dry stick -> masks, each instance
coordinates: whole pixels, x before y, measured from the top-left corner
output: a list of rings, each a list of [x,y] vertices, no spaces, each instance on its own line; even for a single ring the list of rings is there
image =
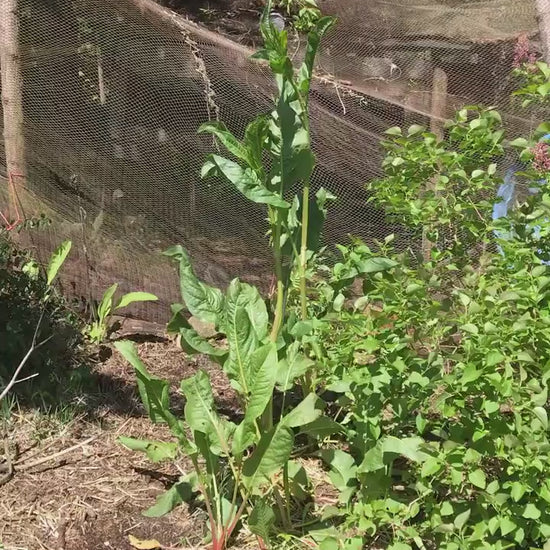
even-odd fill
[[[25,464],[25,463],[18,467],[18,471],[24,471],[34,467],[50,461],[65,455],[84,446],[89,443],[99,438],[101,434],[99,434],[89,438],[82,442],[60,451],[48,456],[39,459],[30,463]]]
[[[43,318],[44,314],[44,310],[42,310],[41,314],[35,329],[31,346],[30,348],[19,364],[12,377],[5,388],[0,394],[0,401],[4,398],[17,382],[23,381],[17,378],[24,367],[28,361],[33,352],[49,341],[53,336],[52,334],[47,338],[39,343],[36,343],[38,334]]]

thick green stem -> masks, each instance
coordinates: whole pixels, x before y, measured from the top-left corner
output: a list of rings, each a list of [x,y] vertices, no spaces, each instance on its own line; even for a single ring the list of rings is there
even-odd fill
[[[275,271],[277,282],[277,295],[274,319],[270,336],[272,342],[277,342],[282,325],[284,317],[285,288],[283,278],[282,258],[281,245],[281,228],[282,226],[279,211],[270,212],[270,217],[273,221],[273,243]],[[273,426],[273,398],[272,396],[263,414],[262,425],[265,430],[271,430]]]
[[[274,320],[271,332],[270,338],[273,343],[277,341],[282,324],[284,315],[284,295],[285,291],[283,277],[282,258],[282,254],[280,242],[281,240],[281,225],[280,215],[276,210],[274,213],[273,241],[275,272],[277,283],[277,295]]]
[[[304,182],[303,188],[302,209],[301,232],[300,268],[300,293],[301,315],[303,320],[307,319],[307,279],[306,275],[307,267],[307,242],[309,219],[309,190],[310,184],[309,179]]]

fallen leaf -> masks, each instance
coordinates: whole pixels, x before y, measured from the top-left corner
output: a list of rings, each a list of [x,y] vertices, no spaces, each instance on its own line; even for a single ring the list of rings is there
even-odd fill
[[[129,537],[129,541],[131,546],[139,550],[153,550],[161,548],[161,543],[154,539],[145,540],[141,540],[130,534]]]

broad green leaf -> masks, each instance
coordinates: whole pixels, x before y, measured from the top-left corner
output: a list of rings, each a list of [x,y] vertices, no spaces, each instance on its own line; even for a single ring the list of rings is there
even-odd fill
[[[375,273],[385,271],[390,269],[398,265],[398,262],[388,258],[381,257],[377,258],[370,258],[363,260],[361,260],[355,264],[356,269],[359,274],[364,274]]]
[[[396,126],[388,129],[383,133],[390,136],[401,136],[402,134],[402,132],[401,128]]]
[[[132,303],[138,302],[153,301],[157,301],[158,297],[150,293],[144,292],[131,292],[123,295],[115,309],[120,309],[126,307]]]
[[[233,442],[233,454],[239,455],[254,442],[258,429],[256,423],[261,416],[272,397],[276,379],[278,359],[276,345],[272,342],[258,349],[251,355],[249,362],[249,393],[246,406],[245,416],[235,432]]]
[[[469,363],[464,369],[460,382],[464,385],[473,382],[481,377],[484,371],[477,369],[475,364]]]
[[[239,287],[236,290],[238,294],[237,302],[240,307],[244,307],[246,310],[253,328],[259,341],[263,340],[268,335],[268,327],[269,317],[266,305],[264,300],[255,286],[235,280],[230,283]],[[228,295],[231,293],[228,288]]]
[[[424,440],[420,437],[398,438],[391,436],[386,436],[383,441],[383,445],[382,446],[384,453],[391,453],[403,456],[414,462],[422,462],[430,457],[421,449],[424,444]]]
[[[538,407],[534,407],[533,411],[545,430],[548,430],[548,415],[546,409],[540,406],[536,406]]]
[[[209,133],[215,136],[222,145],[231,153],[236,157],[244,161],[248,164],[250,164],[250,159],[249,152],[246,146],[241,143],[227,128],[223,122],[217,121],[219,122],[209,122],[201,125],[198,130],[199,133]]]
[[[460,327],[463,331],[468,333],[471,334],[476,335],[480,332],[477,326],[473,324],[469,323],[468,323],[466,324],[465,324]]]
[[[367,473],[374,472],[383,468],[384,468],[385,464],[384,459],[383,443],[380,439],[374,447],[373,447],[366,452],[362,462],[357,469],[358,473]]]
[[[291,205],[277,194],[269,190],[258,177],[256,173],[249,168],[243,169],[240,165],[235,162],[216,155],[211,155],[203,167],[202,178],[216,174],[221,174],[230,182],[247,198],[253,202],[260,204],[267,204],[279,208],[288,209]]]
[[[110,315],[112,307],[112,300],[115,293],[118,287],[118,283],[115,283],[105,291],[98,307],[98,311],[97,312],[99,320],[102,321]]]
[[[309,500],[311,496],[311,485],[306,471],[303,465],[291,459],[287,464],[288,468],[288,478],[290,483],[291,495],[296,498],[301,502],[305,502]]]
[[[339,491],[343,491],[352,484],[352,480],[356,478],[357,468],[354,458],[349,454],[339,449],[322,449],[319,453],[322,459],[331,469],[331,480],[335,486]]]
[[[429,458],[428,454],[421,450],[424,443],[423,439],[419,437],[404,438],[400,439],[392,436],[387,436],[377,441],[376,445],[366,453],[363,461],[359,467],[358,471],[362,473],[367,473],[376,471],[382,468],[396,457],[400,455],[405,457],[414,462],[423,462]]]
[[[192,486],[186,481],[181,480],[177,482],[169,489],[158,497],[154,505],[142,513],[145,517],[160,517],[166,515],[179,505],[190,500],[192,496]]]
[[[440,510],[441,515],[444,516],[448,516],[453,514],[454,513],[454,509],[452,503],[448,501],[446,501],[442,503]]]
[[[169,307],[171,308],[172,316],[170,320],[167,325],[166,329],[168,334],[178,334],[182,328],[191,328],[189,323],[187,319],[184,315],[185,307],[183,304],[173,304]]]
[[[51,256],[48,264],[46,272],[47,278],[47,285],[51,285],[58,274],[60,269],[64,263],[70,251],[72,246],[72,242],[67,240],[61,243]]]
[[[426,131],[426,127],[425,126],[417,125],[414,125],[410,126],[407,133],[408,137],[411,137],[422,133]]]
[[[251,489],[258,487],[285,464],[289,458],[294,442],[294,434],[291,428],[311,423],[320,416],[321,410],[315,407],[319,398],[313,393],[307,396],[299,405],[292,410],[271,430],[263,433],[259,442],[253,453],[245,462],[243,467],[244,481],[246,486]]]
[[[494,366],[502,362],[505,358],[503,354],[496,350],[495,350],[488,352],[485,358],[486,364],[489,368],[490,367]]]
[[[311,437],[322,439],[338,433],[345,433],[346,431],[342,425],[327,416],[321,416],[312,422],[305,425],[301,428],[300,433],[306,434]]]
[[[339,312],[341,311],[343,306],[345,302],[345,298],[344,294],[340,293],[336,296],[336,297],[333,302],[333,307],[334,311]]]
[[[276,518],[275,514],[271,505],[266,503],[264,499],[257,499],[248,519],[247,525],[252,533],[258,536],[265,542],[269,541],[271,530]]]
[[[262,160],[262,155],[267,135],[268,127],[268,118],[261,116],[259,116],[249,123],[245,131],[244,143],[248,149],[249,155],[249,162],[252,168],[261,174],[263,171]]]
[[[198,454],[201,458],[204,464],[208,476],[215,476],[219,473],[220,467],[220,456],[223,454],[217,440],[216,436],[212,437],[213,431],[209,429],[209,434],[198,431],[193,432],[194,442],[197,448]]]
[[[476,469],[476,470],[468,474],[468,480],[475,486],[481,489],[485,489],[487,484],[486,480],[486,476],[482,469]]]
[[[228,355],[228,351],[223,349],[217,348],[213,346],[206,340],[199,336],[197,332],[193,329],[185,328],[180,328],[179,332],[180,336],[180,345],[185,352],[191,355],[198,353],[207,355],[221,365],[226,359]]]
[[[427,425],[427,420],[420,414],[419,413],[416,417],[415,422],[419,434],[423,434]]]
[[[525,508],[522,514],[522,517],[529,519],[538,520],[541,516],[541,511],[532,503],[528,503],[525,507]]]
[[[506,536],[517,528],[517,524],[509,518],[507,517],[501,517],[499,523],[502,536]]]
[[[164,254],[179,263],[180,285],[181,294],[186,307],[192,315],[203,321],[213,323],[219,325],[221,314],[224,308],[224,298],[222,292],[218,289],[209,286],[198,280],[192,267],[188,253],[182,247],[178,245],[165,250]]]
[[[318,406],[320,400],[315,393],[310,393],[280,421],[290,427],[300,427],[311,423],[321,416],[322,411]]]
[[[293,342],[287,349],[286,356],[279,362],[277,374],[277,386],[280,391],[286,391],[290,390],[297,379],[305,375],[314,364],[312,360],[306,357],[300,350],[300,342]]]
[[[258,487],[265,482],[269,481],[270,476],[282,468],[289,459],[291,454],[294,442],[294,436],[292,430],[284,422],[280,422],[272,429],[263,433],[259,442],[255,449],[248,459],[244,463],[243,468],[244,484],[248,489],[252,490]]]
[[[169,386],[168,382],[153,376],[149,373],[146,367],[139,357],[136,349],[133,343],[129,341],[120,341],[115,343],[115,347],[134,368],[136,373],[138,388],[143,404],[149,416],[153,423],[166,422],[175,436],[182,442],[187,440],[186,436],[180,423],[170,411]]]
[[[307,238],[307,249],[315,252],[319,250],[322,244],[323,229],[328,210],[326,203],[336,200],[335,196],[324,188],[320,188],[314,197],[309,200],[309,218]],[[299,214],[301,217],[301,206],[300,204]],[[297,231],[296,238],[300,235]]]
[[[205,371],[201,370],[194,375],[186,379],[181,381],[181,389],[186,398],[185,411],[185,418],[187,423],[193,432],[200,432],[205,434],[209,434],[219,428],[219,418],[216,413],[213,393],[208,374]]]
[[[281,84],[280,93],[277,103],[274,118],[276,124],[271,127],[272,138],[271,153],[277,157],[278,162],[274,167],[277,180],[282,184],[283,192],[290,189],[296,182],[309,180],[315,163],[315,158],[310,147],[309,134],[303,124],[302,115],[302,104],[298,101],[295,90],[289,81],[282,80]]]
[[[319,550],[340,550],[341,546],[339,540],[335,538],[331,537],[328,537],[323,540],[322,541],[319,546]]]
[[[517,139],[510,141],[509,145],[512,147],[521,148],[526,148],[529,146],[529,142],[527,139],[523,138],[517,138]]]
[[[249,385],[251,381],[249,365],[252,354],[261,344],[254,324],[258,327],[257,316],[258,312],[256,308],[261,303],[256,301],[256,296],[250,289],[249,285],[245,285],[236,279],[230,283],[226,294],[224,318],[227,338],[229,345],[229,356],[224,365],[224,370],[233,382],[237,389],[247,397],[250,392]],[[265,305],[264,304],[261,315],[262,319],[260,331],[265,334],[267,325]]]
[[[455,517],[454,522],[453,522],[456,528],[460,530],[464,527],[470,517],[471,513],[471,509],[468,509],[464,512],[463,512]]]
[[[427,477],[433,475],[439,471],[440,471],[443,466],[442,462],[438,458],[434,457],[431,457],[426,460],[422,466],[421,473],[422,477]]]
[[[146,453],[147,457],[153,462],[160,462],[164,460],[174,460],[178,454],[178,443],[157,441],[144,440],[126,437],[119,437],[118,440],[121,444],[129,449]]]

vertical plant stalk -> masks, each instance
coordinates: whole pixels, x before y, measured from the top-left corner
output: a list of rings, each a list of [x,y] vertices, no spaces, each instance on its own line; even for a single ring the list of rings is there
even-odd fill
[[[282,256],[280,241],[281,241],[281,223],[279,214],[275,209],[271,209],[269,218],[274,220],[273,235],[274,265],[277,283],[277,295],[275,309],[275,315],[270,337],[271,341],[276,342],[283,322],[284,312],[285,285],[283,279]]]
[[[282,325],[284,317],[285,287],[283,279],[282,257],[281,244],[281,230],[282,226],[280,216],[276,209],[269,207],[269,218],[272,225],[273,237],[273,245],[274,263],[277,285],[277,294],[274,317],[270,338],[273,343],[277,342]],[[269,401],[263,414],[261,423],[264,430],[271,430],[273,427],[273,395]]]
[[[302,320],[307,320],[307,279],[306,275],[307,267],[307,243],[309,227],[309,206],[310,178],[308,177],[303,181],[302,204],[301,233],[301,245],[299,262],[300,266],[300,302],[301,316]],[[294,89],[301,106],[301,122],[306,132],[308,149],[311,149],[311,137],[309,119],[309,95],[304,97],[294,82]]]
[[[302,207],[301,234],[300,265],[300,304],[302,321],[303,320],[307,319],[307,279],[306,275],[307,267],[307,241],[309,221],[309,198],[310,182],[308,178],[303,184]]]

